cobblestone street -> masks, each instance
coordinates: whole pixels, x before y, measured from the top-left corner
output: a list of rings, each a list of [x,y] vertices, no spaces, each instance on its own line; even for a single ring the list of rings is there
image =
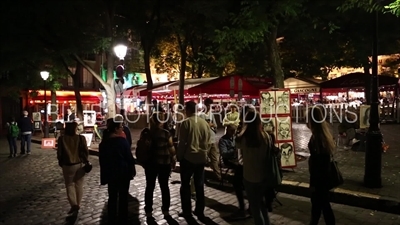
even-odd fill
[[[66,214],[69,209],[61,170],[57,164],[55,150],[41,150],[37,144],[33,144],[33,151],[32,155],[8,159],[8,150],[6,140],[0,139],[0,179],[2,180],[0,188],[0,224],[33,225],[66,224]],[[85,177],[85,192],[82,205],[77,224],[104,224],[104,216],[107,200],[107,188],[99,185],[99,171],[98,160],[96,156],[90,156],[94,167],[91,173]],[[206,214],[209,218],[208,224],[254,224],[251,219],[236,222],[228,221],[226,217],[236,210],[236,198],[232,191],[223,191],[210,187],[206,187]],[[279,199],[284,206],[277,206],[270,215],[273,225],[285,225],[308,224],[310,208],[309,199],[291,195],[279,194]],[[337,219],[337,224],[350,225],[362,224],[367,225],[400,225],[400,216],[341,205],[334,204],[334,209]],[[145,182],[144,174],[142,168],[137,165],[137,176],[131,184],[130,214],[131,224],[156,224],[154,223],[146,223],[144,216],[143,205]],[[175,221],[165,221],[160,211],[160,190],[156,189],[155,197],[154,216],[158,224],[188,224],[183,218],[178,218],[177,214],[180,210],[179,184],[170,184],[172,198],[171,213]],[[179,175],[173,172],[171,182],[179,181]],[[190,224],[203,224],[192,221]]]

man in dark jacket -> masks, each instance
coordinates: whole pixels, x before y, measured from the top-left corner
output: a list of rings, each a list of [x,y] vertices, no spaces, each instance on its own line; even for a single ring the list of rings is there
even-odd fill
[[[27,111],[23,111],[23,117],[19,120],[18,125],[19,128],[21,133],[21,150],[20,154],[23,155],[25,154],[25,143],[26,145],[26,152],[29,156],[31,153],[31,139],[33,128],[33,123],[31,118],[29,116],[28,118],[28,113]]]

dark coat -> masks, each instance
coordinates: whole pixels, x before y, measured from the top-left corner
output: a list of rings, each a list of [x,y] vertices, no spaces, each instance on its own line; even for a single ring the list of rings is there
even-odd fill
[[[103,140],[99,146],[100,177],[101,183],[103,185],[110,183],[117,182],[124,180],[132,180],[136,173],[134,165],[135,165],[135,161],[132,154],[127,140],[123,137],[111,137]]]
[[[311,187],[320,188],[324,188],[328,186],[328,179],[330,167],[331,155],[328,153],[320,153],[316,150],[318,149],[322,149],[323,148],[322,143],[321,141],[311,137],[309,142],[308,145],[310,153],[309,164],[310,181],[310,185]]]

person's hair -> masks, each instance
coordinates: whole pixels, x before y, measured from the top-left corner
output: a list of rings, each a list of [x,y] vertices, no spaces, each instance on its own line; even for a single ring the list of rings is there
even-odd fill
[[[332,153],[335,149],[335,145],[332,134],[331,134],[330,130],[329,125],[325,120],[325,118],[321,106],[316,106],[309,110],[308,113],[309,127],[315,140],[316,140],[322,143],[322,149],[317,148],[316,150],[319,152],[323,152]]]
[[[76,122],[66,122],[65,124],[65,128],[64,133],[65,135],[72,136],[76,135],[76,133],[78,125]]]
[[[163,113],[153,113],[151,118],[150,121],[150,129],[153,130],[158,129],[160,128],[160,124],[164,123],[165,121],[165,117],[167,116]]]
[[[245,129],[241,135],[240,134],[241,138],[244,138],[248,147],[259,147],[261,146],[263,141],[264,141],[264,137],[262,132],[261,121],[260,116],[254,111],[249,111],[246,113],[245,120]],[[252,122],[247,122],[247,121],[251,121]]]
[[[196,103],[193,101],[189,101],[185,103],[185,110],[190,113],[196,113]]]
[[[204,101],[205,106],[206,105],[209,105],[213,103],[213,100],[210,98],[206,98]]]
[[[12,116],[9,118],[10,122],[15,122],[16,120],[14,116]]]
[[[107,129],[103,131],[103,135],[102,140],[104,140],[108,139],[111,135],[111,134],[115,133],[116,129],[120,127],[122,123],[122,121],[116,121],[115,118],[110,118],[108,119],[107,120]]]

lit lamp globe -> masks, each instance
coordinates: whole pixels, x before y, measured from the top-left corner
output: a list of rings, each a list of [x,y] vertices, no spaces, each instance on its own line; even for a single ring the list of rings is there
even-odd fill
[[[49,77],[49,72],[45,71],[41,71],[40,74],[43,80],[46,81]]]
[[[127,46],[121,44],[114,47],[114,49],[115,55],[121,60],[123,60],[125,58],[127,51]]]

